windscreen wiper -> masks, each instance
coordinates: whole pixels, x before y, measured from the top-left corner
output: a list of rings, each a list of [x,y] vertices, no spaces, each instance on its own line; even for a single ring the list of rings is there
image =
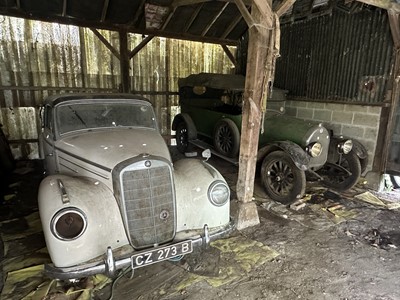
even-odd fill
[[[86,124],[80,115],[70,106],[68,106],[68,107],[75,115],[81,122],[87,129],[87,125]]]

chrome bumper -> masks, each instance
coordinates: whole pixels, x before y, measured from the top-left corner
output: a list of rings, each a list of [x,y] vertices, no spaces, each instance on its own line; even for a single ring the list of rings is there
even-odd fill
[[[114,259],[111,247],[107,247],[105,261],[88,264],[65,268],[58,268],[51,264],[45,265],[44,270],[46,275],[53,278],[64,280],[82,278],[97,274],[104,274],[112,278],[115,275],[117,270],[123,269],[131,266],[131,257],[128,257],[120,259]],[[232,220],[224,229],[211,234],[209,234],[208,226],[206,224],[203,229],[203,234],[197,238],[191,239],[193,247],[199,248],[200,247],[206,247],[213,241],[225,237],[233,231],[235,227]]]

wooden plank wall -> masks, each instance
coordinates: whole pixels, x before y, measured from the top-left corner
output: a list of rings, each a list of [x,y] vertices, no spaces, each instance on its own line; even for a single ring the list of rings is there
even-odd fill
[[[3,129],[10,140],[20,144],[25,140],[35,141],[39,127],[39,106],[48,95],[65,92],[118,92],[120,87],[120,64],[118,58],[87,28],[34,21],[8,17],[3,17],[0,26],[0,122],[4,125]],[[232,63],[219,45],[160,38],[153,38],[130,62],[130,76],[132,93],[143,95],[151,100],[155,108],[162,133],[169,134],[172,115],[176,110],[170,108],[178,105],[177,88],[177,79],[195,73],[203,72],[226,73],[234,72]],[[115,49],[119,49],[118,32],[100,30],[100,32]],[[141,35],[129,34],[128,43],[130,49],[134,49],[145,37]],[[16,150],[22,158],[36,157],[37,150],[27,151]],[[32,110],[27,108],[34,108],[33,114],[37,116],[32,119]],[[236,48],[230,48],[232,53]]]

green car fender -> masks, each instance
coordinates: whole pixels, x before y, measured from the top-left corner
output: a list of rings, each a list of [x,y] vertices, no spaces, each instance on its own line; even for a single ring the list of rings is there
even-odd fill
[[[186,124],[188,131],[188,136],[189,140],[192,140],[197,138],[197,130],[191,117],[186,113],[181,113],[177,115],[176,115],[173,121],[172,126],[172,130],[176,130],[177,126],[180,122],[184,122]]]
[[[269,144],[263,147],[258,150],[257,161],[260,162],[269,154],[274,151],[281,150],[288,154],[296,166],[301,170],[306,171],[308,167],[310,160],[310,156],[298,145],[290,141],[278,141]]]
[[[346,140],[351,140],[353,144],[352,151],[356,154],[360,161],[361,166],[361,170],[362,174],[365,171],[368,164],[368,151],[364,145],[359,141],[356,139],[346,136],[332,136],[331,139],[330,147],[329,152],[330,155],[337,155],[337,145],[341,142],[345,141]]]

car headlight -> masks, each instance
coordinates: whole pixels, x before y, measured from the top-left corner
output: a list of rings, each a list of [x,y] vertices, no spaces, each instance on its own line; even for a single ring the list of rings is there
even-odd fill
[[[51,230],[54,235],[59,239],[64,240],[73,240],[77,238],[83,234],[87,226],[87,222],[86,217],[82,211],[76,208],[66,208],[57,212],[53,218],[51,222]]]
[[[346,140],[346,141],[339,143],[338,146],[339,153],[346,154],[348,154],[352,149],[353,145],[352,140]]]
[[[222,206],[227,203],[230,198],[230,190],[226,183],[220,180],[217,180],[212,183],[209,188],[208,192],[208,196],[211,203],[216,206]]]
[[[316,142],[314,143],[309,145],[306,149],[308,153],[311,157],[318,157],[322,152],[323,147],[322,146],[320,143]]]

